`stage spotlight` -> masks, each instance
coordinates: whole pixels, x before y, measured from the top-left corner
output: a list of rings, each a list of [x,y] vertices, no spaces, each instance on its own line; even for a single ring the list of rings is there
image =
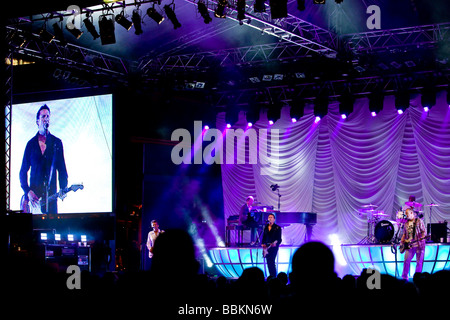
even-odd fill
[[[67,236],[67,240],[70,241],[74,241],[74,235],[72,234],[68,234]]]
[[[246,5],[245,0],[238,0],[237,3],[237,18],[240,22],[245,19],[245,7]]]
[[[436,104],[436,93],[435,88],[430,86],[427,86],[423,88],[421,98],[421,103],[424,108],[426,107],[429,109],[428,110]]]
[[[305,4],[305,0],[297,0],[297,9],[300,11],[304,11],[306,8]]]
[[[287,17],[288,13],[287,12],[287,0],[269,0],[269,4],[271,11],[271,18],[274,19],[279,19]]]
[[[87,242],[87,236],[85,235],[81,235],[80,238],[81,242]]]
[[[112,44],[116,43],[115,34],[114,20],[112,19],[115,17],[111,14],[108,15],[106,14],[99,16],[99,24],[100,36],[102,45],[105,45]]]
[[[318,123],[321,119],[321,117],[320,116],[316,116],[315,119],[315,123]]]
[[[209,14],[208,10],[203,0],[200,0],[198,3],[198,7],[197,7],[199,12],[204,20],[204,23],[207,24],[211,22],[212,20],[212,19]]]
[[[313,0],[313,3],[316,4],[325,4],[326,0]]]
[[[157,24],[161,24],[164,20],[164,17],[156,11],[156,9],[152,7],[147,10],[147,15],[154,20]]]
[[[399,92],[395,95],[395,106],[398,111],[399,114],[402,114],[404,110],[406,110],[409,106],[410,95],[408,91],[404,90]]]
[[[67,43],[67,41],[66,41],[62,30],[60,26],[56,21],[52,26],[53,28],[54,33],[57,40],[60,41],[61,44],[65,46]]]
[[[254,5],[254,12],[263,12],[267,11],[265,9],[265,0],[255,0]]]
[[[45,27],[44,28],[40,30],[39,34],[40,40],[44,42],[51,43],[55,37],[54,35],[47,31]]]
[[[228,1],[226,0],[219,0],[219,1],[214,13],[215,17],[220,18],[226,18],[226,8],[228,4]]]
[[[141,16],[138,9],[134,9],[132,15],[132,21],[134,25],[136,35],[139,35],[143,33],[142,26],[142,21]]]
[[[328,95],[326,94],[320,94],[320,92],[314,102],[314,115],[317,117],[319,117],[319,120],[325,116],[327,114],[328,110]]]
[[[341,114],[341,118],[344,119],[353,112],[353,108],[354,100],[353,96],[349,93],[347,93],[343,95],[339,98],[340,105],[339,103],[339,113]]]
[[[269,120],[269,124],[270,126],[274,124],[274,121],[273,120]]]
[[[131,27],[132,27],[133,23],[133,22],[129,20],[125,17],[125,13],[123,10],[121,13],[115,16],[115,21],[120,25],[126,29],[128,32]]]
[[[77,39],[79,39],[83,33],[82,31],[76,28],[73,24],[74,24],[74,20],[73,19],[72,25],[69,29],[69,24],[66,25],[66,29]]]
[[[100,36],[97,31],[95,27],[92,22],[92,18],[90,14],[87,14],[85,19],[83,21],[85,26],[89,33],[93,36],[93,40],[95,40],[100,37]]]
[[[40,235],[40,239],[43,241],[47,241],[48,240],[48,236],[47,233],[41,233]]]
[[[369,109],[373,117],[377,115],[382,109],[383,108],[384,96],[380,89],[370,94],[369,99]]]
[[[56,234],[54,235],[55,237],[55,241],[61,241],[61,234]]]
[[[175,6],[173,2],[172,3],[171,5],[166,5],[164,6],[164,10],[167,16],[174,26],[174,30],[182,26],[181,25],[176,16],[175,11],[174,13]],[[173,9],[170,7],[173,6]]]
[[[291,118],[291,122],[294,123],[298,122],[297,121],[297,119],[295,118]]]

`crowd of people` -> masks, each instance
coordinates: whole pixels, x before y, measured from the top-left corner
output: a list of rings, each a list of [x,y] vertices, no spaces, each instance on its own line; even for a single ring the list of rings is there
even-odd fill
[[[169,317],[198,319],[206,317],[202,312],[209,306],[213,312],[207,317],[216,319],[256,316],[256,314],[239,314],[239,312],[262,312],[261,306],[269,306],[270,314],[259,314],[258,319],[278,318],[282,316],[302,313],[320,315],[352,312],[353,316],[366,311],[373,315],[378,313],[389,315],[396,311],[402,312],[419,301],[417,307],[424,311],[430,301],[430,308],[446,308],[436,303],[441,299],[446,299],[450,285],[450,269],[433,273],[417,273],[411,282],[381,274],[378,287],[369,286],[371,274],[364,271],[359,276],[347,275],[341,278],[335,274],[333,253],[325,244],[318,242],[307,242],[296,251],[292,259],[292,271],[288,274],[282,272],[273,277],[265,278],[261,269],[254,267],[245,269],[239,279],[227,279],[222,276],[214,277],[199,273],[199,264],[196,259],[195,247],[188,232],[172,229],[160,234],[154,246],[151,270],[134,272],[95,274],[82,271],[81,276],[81,288],[69,290],[67,286],[68,274],[54,271],[44,264],[21,259],[9,259],[3,279],[7,293],[6,306],[43,310],[71,312],[81,308],[91,315],[98,313],[102,316],[144,312],[149,316],[162,315]],[[223,309],[224,305],[242,306],[232,309]],[[191,316],[197,311],[196,317]]]

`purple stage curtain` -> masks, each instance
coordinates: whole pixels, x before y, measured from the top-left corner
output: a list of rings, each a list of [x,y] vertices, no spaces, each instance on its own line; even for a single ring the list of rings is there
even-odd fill
[[[447,103],[445,92],[438,92],[436,103],[428,113],[423,111],[420,95],[412,96],[409,107],[399,116],[394,104],[394,96],[385,96],[383,109],[375,118],[370,115],[368,98],[357,99],[354,104],[354,110],[344,121],[340,116],[338,103],[330,103],[327,115],[316,124],[312,105],[306,105],[304,116],[295,123],[291,122],[289,105],[282,108],[280,118],[269,128],[267,114],[263,113],[251,129],[259,133],[258,140],[261,148],[261,129],[266,129],[274,140],[269,139],[271,148],[266,158],[259,149],[257,162],[250,163],[249,141],[239,139],[234,151],[225,147],[224,162],[221,167],[224,196],[224,211],[225,219],[238,213],[247,196],[252,195],[263,204],[278,207],[278,194],[268,186],[277,183],[280,187],[281,212],[304,211],[317,213],[317,223],[313,230],[313,238],[330,244],[329,234],[337,234],[341,243],[357,243],[367,235],[367,218],[359,214],[359,209],[368,204],[374,204],[393,220],[397,212],[410,195],[415,195],[417,201],[423,204],[438,203],[440,207],[433,207],[431,221],[436,222],[450,219],[450,109]],[[293,224],[283,229],[283,243],[289,245],[299,245],[304,242],[305,228],[302,224]],[[241,142],[247,144],[246,163],[240,164],[226,162],[225,154],[235,151]],[[243,112],[231,129],[241,128],[245,130],[248,123]],[[217,118],[217,129],[225,129],[225,113],[220,113]],[[424,206],[425,223],[430,223],[430,207]],[[266,163],[267,158],[271,163],[270,168]]]

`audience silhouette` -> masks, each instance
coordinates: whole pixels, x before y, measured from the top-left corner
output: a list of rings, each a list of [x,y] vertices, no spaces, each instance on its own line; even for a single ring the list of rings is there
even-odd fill
[[[283,272],[279,273],[276,278],[265,279],[262,270],[256,267],[245,268],[238,279],[228,279],[222,276],[215,278],[200,273],[194,244],[189,234],[183,230],[169,229],[159,236],[155,244],[152,266],[150,271],[110,273],[98,275],[87,272],[82,273],[82,290],[69,290],[66,285],[67,273],[55,270],[38,260],[12,257],[7,260],[4,278],[8,307],[24,305],[41,309],[43,304],[48,304],[51,300],[53,310],[66,309],[68,300],[74,309],[78,303],[92,308],[103,315],[107,314],[107,309],[113,308],[112,316],[128,315],[130,310],[150,312],[152,316],[178,317],[188,312],[195,312],[188,307],[213,307],[214,311],[227,304],[246,305],[273,305],[272,316],[277,317],[302,312],[306,315],[312,312],[316,316],[354,311],[359,308],[366,308],[372,315],[385,313],[394,309],[402,311],[406,301],[435,302],[444,299],[450,286],[450,270],[445,270],[433,273],[417,273],[411,282],[386,275],[380,275],[380,288],[371,288],[368,283],[372,274],[364,269],[359,276],[345,275],[341,280],[335,272],[335,261],[333,253],[328,246],[320,242],[308,242],[299,247],[292,258],[292,269],[289,275]],[[210,313],[210,318],[222,318],[222,313]]]

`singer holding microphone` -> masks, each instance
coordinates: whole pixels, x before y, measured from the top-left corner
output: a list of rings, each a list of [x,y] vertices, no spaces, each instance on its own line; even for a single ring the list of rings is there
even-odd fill
[[[36,115],[36,123],[38,127],[38,131],[34,137],[29,140],[26,146],[20,171],[20,181],[24,194],[23,199],[25,203],[31,202],[36,204],[40,201],[42,213],[58,213],[57,204],[57,198],[52,201],[46,201],[49,196],[56,193],[58,180],[60,190],[66,188],[68,183],[68,176],[64,156],[63,145],[61,140],[49,132],[50,120],[50,109],[45,103],[38,111]],[[30,172],[29,181],[28,178],[28,172]],[[26,207],[22,205],[22,210]]]
[[[280,226],[274,223],[276,219],[274,213],[270,213],[268,216],[268,222],[265,227],[263,233],[262,243],[263,251],[263,255],[266,259],[270,277],[277,277],[277,271],[275,262],[279,247],[282,241],[282,230]]]

